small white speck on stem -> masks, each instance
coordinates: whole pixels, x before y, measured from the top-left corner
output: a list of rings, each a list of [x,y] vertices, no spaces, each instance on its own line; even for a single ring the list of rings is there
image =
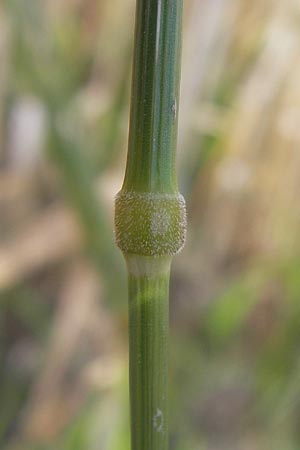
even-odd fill
[[[163,432],[163,430],[164,420],[162,411],[158,408],[157,407],[156,412],[153,418],[153,428],[159,433]]]

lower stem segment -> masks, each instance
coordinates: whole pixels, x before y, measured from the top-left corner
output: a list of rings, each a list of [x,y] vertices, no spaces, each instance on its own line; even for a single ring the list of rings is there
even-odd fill
[[[131,432],[132,450],[168,450],[168,340],[169,318],[169,279],[171,258],[130,256],[127,260],[129,272],[129,357],[131,420]]]

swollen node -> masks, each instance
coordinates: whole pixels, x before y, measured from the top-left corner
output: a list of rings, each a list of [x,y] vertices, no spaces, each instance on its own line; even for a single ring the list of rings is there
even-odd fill
[[[124,191],[120,191],[116,196],[115,207],[115,219],[116,241],[120,249],[126,254],[132,254],[148,256],[160,256],[175,255],[181,250],[184,245],[186,233],[186,212],[185,201],[182,195],[178,194],[152,193],[145,193]]]

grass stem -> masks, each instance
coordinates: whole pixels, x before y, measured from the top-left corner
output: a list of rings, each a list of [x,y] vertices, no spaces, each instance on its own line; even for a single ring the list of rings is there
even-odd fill
[[[168,450],[168,346],[169,300],[169,277],[172,257],[184,246],[186,223],[184,198],[178,192],[175,165],[179,95],[182,5],[182,0],[137,0],[135,42],[130,124],[128,153],[125,177],[123,186],[116,198],[115,223],[117,243],[124,255],[127,263],[129,291],[129,330],[131,433],[132,450]]]

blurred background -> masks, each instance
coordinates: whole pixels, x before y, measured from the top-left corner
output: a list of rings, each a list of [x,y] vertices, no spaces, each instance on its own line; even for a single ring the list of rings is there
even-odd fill
[[[0,11],[0,448],[4,450],[129,450],[127,372],[127,296],[125,266],[113,238],[113,197],[120,188],[125,165],[135,0],[1,0]],[[185,0],[183,60],[178,157],[180,188],[187,200],[189,221],[187,245],[174,262],[171,282],[170,391],[171,450],[298,450],[300,446],[300,199],[300,5],[298,0]]]

